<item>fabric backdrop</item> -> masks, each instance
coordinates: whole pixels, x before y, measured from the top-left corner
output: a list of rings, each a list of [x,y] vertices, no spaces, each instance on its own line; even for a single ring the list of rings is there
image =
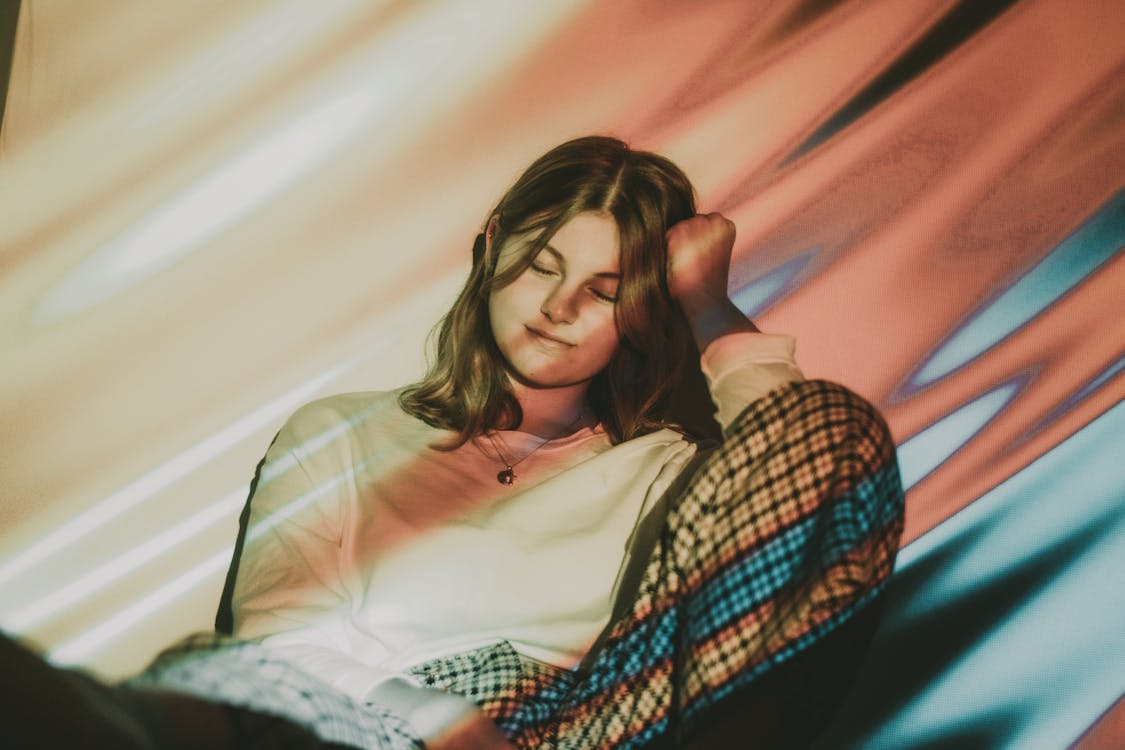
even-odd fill
[[[83,665],[111,678],[135,670],[175,637],[210,626],[251,472],[280,423],[300,403],[329,392],[396,387],[421,372],[425,336],[468,271],[471,242],[493,202],[532,158],[564,139],[593,132],[613,134],[676,159],[697,182],[703,209],[726,212],[738,225],[731,295],[765,330],[795,334],[804,372],[845,383],[883,409],[897,441],[908,491],[907,543],[895,574],[889,613],[854,695],[825,746],[875,748],[1123,746],[1125,661],[1125,252],[1125,4],[1118,0],[552,0],[242,0],[7,1],[0,12],[3,63],[10,63],[0,141],[0,627],[35,641],[58,663]]]

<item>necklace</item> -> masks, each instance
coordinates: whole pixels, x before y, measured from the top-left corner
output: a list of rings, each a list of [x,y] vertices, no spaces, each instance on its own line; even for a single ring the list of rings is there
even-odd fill
[[[507,453],[499,447],[498,438],[502,444],[504,440],[491,430],[486,431],[485,434],[504,467],[497,475],[498,482],[503,485],[512,485],[516,477],[514,467],[528,458],[544,446],[553,441],[571,433],[573,429],[585,415],[585,408],[579,414],[562,432],[558,437],[545,440],[519,459],[514,461],[508,458]],[[480,449],[483,455],[488,456],[478,444],[478,449]]]

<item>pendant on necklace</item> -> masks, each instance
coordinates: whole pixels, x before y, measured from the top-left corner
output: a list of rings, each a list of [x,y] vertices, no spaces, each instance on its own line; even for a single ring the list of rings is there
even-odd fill
[[[501,471],[497,474],[497,478],[500,484],[507,485],[512,485],[514,481],[515,476],[512,465],[508,465],[505,469]]]

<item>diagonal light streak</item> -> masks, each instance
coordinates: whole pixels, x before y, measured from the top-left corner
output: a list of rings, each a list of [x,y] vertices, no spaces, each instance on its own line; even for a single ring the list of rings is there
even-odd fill
[[[98,593],[106,586],[127,573],[138,570],[145,564],[177,547],[211,525],[227,519],[238,513],[248,493],[248,487],[244,487],[228,494],[191,518],[168,529],[141,545],[88,572],[30,605],[3,618],[3,628],[15,632],[25,632],[63,611]]]
[[[84,631],[78,636],[57,646],[46,655],[49,660],[58,664],[78,664],[103,645],[140,622],[146,617],[168,605],[193,588],[226,569],[233,553],[233,544],[217,553],[93,628]]]
[[[308,399],[354,364],[354,360],[335,367],[305,382],[266,404],[145,474],[73,518],[4,563],[0,568],[0,585],[4,584],[125,512],[151,499],[154,495],[195,470],[261,428],[270,424]]]
[[[225,570],[232,559],[234,546],[230,545],[174,579],[102,622],[52,649],[47,656],[53,662],[60,664],[74,664],[82,662],[98,649],[142,623],[145,618],[172,602],[193,588]],[[353,467],[350,471],[342,473],[309,490],[255,525],[247,541],[250,541],[296,515],[352,476],[361,467]],[[242,497],[235,492],[222,502]]]
[[[84,311],[153,276],[230,227],[262,203],[295,182],[321,161],[363,122],[374,101],[369,94],[340,95],[269,136],[161,206],[90,256],[49,290],[37,306],[33,316],[38,324],[52,323]]]

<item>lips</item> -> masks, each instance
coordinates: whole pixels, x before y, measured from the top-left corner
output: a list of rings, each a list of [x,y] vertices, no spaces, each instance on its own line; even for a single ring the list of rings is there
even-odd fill
[[[549,346],[562,347],[573,347],[574,344],[564,339],[553,336],[537,328],[530,326],[525,326],[535,339]]]

